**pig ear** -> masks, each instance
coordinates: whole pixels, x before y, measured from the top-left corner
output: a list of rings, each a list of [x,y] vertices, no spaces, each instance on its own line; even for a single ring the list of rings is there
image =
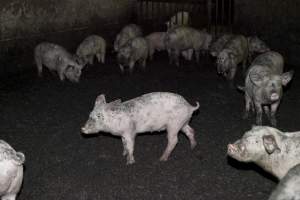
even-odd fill
[[[276,150],[277,150],[281,151],[277,144],[275,137],[272,135],[267,135],[263,136],[263,144],[265,148],[265,150],[269,153],[267,154],[271,154]]]
[[[291,71],[284,73],[281,75],[282,85],[285,86],[290,82],[293,76],[294,72],[292,69]]]
[[[99,95],[96,99],[96,105],[99,105],[106,104],[105,96],[106,95],[103,94]]]

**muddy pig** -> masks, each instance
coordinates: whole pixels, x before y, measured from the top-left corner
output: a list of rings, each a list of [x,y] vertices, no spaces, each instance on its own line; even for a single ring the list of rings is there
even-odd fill
[[[110,103],[106,103],[104,95],[99,95],[96,100],[93,111],[91,112],[88,120],[82,129],[83,134],[87,134],[96,133],[100,131],[108,132],[117,136],[121,136],[124,150],[122,155],[127,156],[127,164],[131,164],[135,162],[133,154],[134,148],[135,136],[139,133],[167,130],[168,145],[160,158],[161,161],[166,161],[178,142],[178,132],[181,130],[190,139],[191,149],[197,145],[194,136],[194,130],[189,125],[190,118],[192,117],[193,112],[199,108],[199,103],[194,107],[189,104],[183,97],[177,94],[165,92],[152,92],[121,103],[121,99]]]
[[[140,27],[134,24],[129,24],[124,27],[116,37],[115,41],[114,42],[114,49],[117,53],[118,52],[120,48],[124,45],[130,40],[136,37],[138,37],[142,36],[142,31]]]
[[[66,78],[65,77],[69,80],[73,82],[79,82],[80,77],[83,66],[82,62],[78,63],[77,60],[79,60],[77,56],[73,55],[72,55],[66,50],[62,47],[56,44],[45,42],[39,44],[35,47],[34,54],[35,60],[37,67],[39,76],[42,76],[42,71],[43,65],[47,67],[51,72],[56,71],[57,71],[58,74],[61,81],[62,81]]]
[[[182,51],[191,50],[195,51],[196,61],[199,62],[199,55],[201,50],[208,50],[212,39],[212,37],[205,29],[200,31],[196,29],[189,27],[183,26],[179,26],[168,30],[167,35],[165,38],[165,41],[166,47],[170,53],[171,54],[170,59],[170,64],[174,61],[177,66],[179,66],[179,56]]]
[[[228,145],[227,154],[231,157],[241,162],[253,162],[261,167],[266,171],[270,173],[279,179],[282,179],[291,168],[300,163],[300,132],[282,132],[279,130],[271,127],[263,126],[253,126],[252,129],[246,132],[241,139],[238,140],[234,143]]]
[[[84,64],[89,63],[89,64],[93,64],[94,57],[96,56],[99,63],[100,61],[105,64],[106,45],[106,41],[101,37],[97,35],[91,35],[84,39],[78,47],[76,51],[76,55],[84,61]]]
[[[123,46],[120,49],[117,56],[118,61],[122,74],[124,71],[124,66],[129,66],[129,70],[131,74],[132,73],[135,63],[138,62],[143,68],[145,71],[147,56],[148,58],[148,44],[146,40],[142,37],[137,37],[131,40],[130,40]]]
[[[183,25],[188,25],[189,23],[189,13],[185,11],[181,11],[179,12],[178,12],[173,16],[170,18],[170,20],[165,23],[167,25],[167,29],[174,28],[172,27]]]
[[[281,180],[274,191],[272,193],[269,199],[267,200],[299,200],[300,198],[300,186],[299,188],[300,182],[300,163],[289,170],[288,172]]]
[[[281,100],[282,96],[282,86],[286,86],[293,77],[293,71],[283,73],[284,61],[282,56],[278,52],[270,51],[260,55],[253,61],[246,74],[245,83],[245,87],[240,89],[243,89],[245,93],[245,111],[244,118],[247,118],[250,110],[251,109],[256,111],[256,124],[261,126],[262,122],[262,118],[263,108],[272,125],[276,127],[276,112]]]
[[[20,190],[22,184],[23,178],[23,164],[25,161],[25,157],[23,153],[21,152],[16,152],[9,144],[2,140],[0,140],[0,196],[2,200],[15,200],[17,195]]]
[[[242,35],[234,35],[225,45],[223,49],[221,50],[217,56],[217,71],[218,73],[223,75],[227,80],[232,81],[234,78],[237,70],[238,64],[242,63],[243,67],[244,72],[245,71],[249,53],[248,48],[248,43],[246,38]]]

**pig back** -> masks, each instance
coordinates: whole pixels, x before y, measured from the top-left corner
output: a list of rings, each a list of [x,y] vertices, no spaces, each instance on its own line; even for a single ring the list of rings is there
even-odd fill
[[[283,74],[284,60],[281,54],[278,53],[273,51],[271,51],[262,54],[255,58],[256,59],[252,62],[251,67],[256,66],[263,66],[272,73],[279,75]]]
[[[182,96],[175,94],[171,93],[159,92],[149,93],[141,96],[122,103],[122,104],[132,120],[135,122],[136,128],[136,132],[154,131],[163,130],[169,125],[173,123],[180,123],[187,122],[191,116],[193,112],[193,108]]]

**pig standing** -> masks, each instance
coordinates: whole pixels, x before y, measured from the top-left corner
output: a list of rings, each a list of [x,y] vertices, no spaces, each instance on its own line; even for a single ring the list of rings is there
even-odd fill
[[[122,73],[124,72],[124,66],[129,66],[130,73],[132,73],[135,62],[139,62],[142,66],[145,71],[147,56],[148,58],[148,44],[146,40],[142,37],[137,37],[133,39],[128,41],[125,45],[120,48],[117,57],[120,68]]]
[[[62,47],[56,44],[45,42],[39,44],[35,47],[34,54],[35,60],[37,67],[39,76],[42,76],[42,69],[44,64],[51,72],[56,71],[57,71],[58,74],[61,81],[62,81],[66,78],[65,77],[69,80],[73,82],[78,82],[80,78],[81,74],[81,71],[83,67],[83,63],[79,63],[75,60],[79,60],[76,58],[77,57],[72,55],[68,52]]]
[[[114,49],[117,53],[118,52],[120,48],[124,45],[130,40],[136,37],[138,37],[142,36],[142,31],[140,27],[134,24],[128,24],[130,25],[125,26],[116,37],[115,41],[114,42]]]
[[[96,55],[98,62],[100,62],[105,63],[106,45],[106,44],[105,40],[101,37],[97,35],[91,35],[84,39],[80,45],[78,47],[76,51],[77,56],[83,60],[86,65],[86,63],[93,64],[93,60]]]
[[[271,127],[263,126],[253,126],[252,129],[246,132],[241,139],[238,140],[234,143],[228,145],[227,154],[231,157],[241,162],[253,162],[261,167],[266,171],[270,173],[279,179],[283,178],[291,168],[300,163],[300,132],[282,132],[279,130]]]
[[[244,118],[247,118],[251,108],[253,111],[255,106],[256,116],[256,124],[261,126],[262,122],[262,114],[264,109],[272,125],[276,127],[276,112],[281,100],[282,96],[282,86],[286,86],[293,77],[293,71],[283,73],[284,61],[282,56],[276,52],[270,51],[260,55],[253,61],[246,74],[244,93],[245,91],[245,113]]]
[[[25,162],[25,158],[24,154],[20,152],[16,152],[9,144],[2,140],[0,140],[0,196],[2,200],[15,200],[17,195],[20,190],[22,184],[23,178],[23,163]]]
[[[181,11],[179,12],[178,12],[173,16],[170,18],[170,20],[165,23],[167,25],[167,29],[168,29],[172,28],[176,26],[187,25],[189,24],[189,13],[185,11]]]
[[[231,81],[234,79],[237,69],[238,64],[243,63],[243,67],[244,71],[246,69],[246,65],[249,53],[248,48],[248,42],[246,38],[242,35],[235,35],[225,44],[223,49],[221,50],[217,56],[217,71],[218,73],[223,75],[227,80]]]
[[[194,130],[188,125],[193,112],[199,108],[199,103],[194,107],[189,104],[183,97],[177,94],[165,92],[152,92],[122,103],[120,99],[110,103],[106,103],[104,95],[99,95],[96,100],[94,108],[90,115],[88,120],[82,129],[83,134],[96,133],[100,131],[109,132],[114,135],[121,136],[124,148],[123,155],[127,157],[127,164],[131,164],[135,162],[133,154],[134,148],[135,136],[139,133],[167,130],[168,144],[160,159],[162,161],[166,161],[178,142],[178,132],[181,130],[189,138],[192,148],[196,147],[196,142],[194,138]]]
[[[288,172],[279,183],[276,188],[272,193],[269,199],[270,200],[299,200],[300,198],[300,186],[299,188],[300,182],[300,164],[297,165],[288,171]]]
[[[165,38],[165,43],[167,48],[171,55],[170,60],[170,64],[174,61],[177,66],[179,66],[179,56],[182,51],[191,50],[195,52],[196,57],[196,61],[199,62],[199,55],[201,50],[208,50],[212,39],[212,37],[206,30],[202,30],[200,31],[190,27],[183,26],[179,26],[168,30],[167,34]]]

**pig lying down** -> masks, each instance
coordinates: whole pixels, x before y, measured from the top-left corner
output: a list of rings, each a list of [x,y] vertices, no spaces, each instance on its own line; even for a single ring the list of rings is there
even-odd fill
[[[300,132],[282,132],[279,130],[271,127],[263,126],[254,126],[253,128],[245,133],[242,138],[238,140],[233,144],[229,144],[227,152],[229,156],[239,161],[244,162],[253,162],[261,167],[266,171],[270,173],[279,179],[283,178],[291,168],[300,163]]]
[[[277,122],[275,117],[277,109],[280,103],[282,96],[282,86],[286,86],[293,77],[293,71],[291,71],[284,73],[283,72],[284,63],[283,58],[280,54],[276,52],[271,51],[260,55],[253,61],[247,72],[245,82],[245,88],[243,89],[245,93],[245,113],[244,118],[247,118],[250,110],[251,109],[256,111],[256,121],[257,125],[262,125],[262,116],[263,108],[273,126],[276,126]]]
[[[58,74],[61,81],[62,81],[66,78],[72,82],[79,82],[80,77],[81,75],[81,71],[83,67],[83,63],[81,63],[81,64],[77,62],[78,58],[77,56],[73,56],[62,47],[52,43],[44,42],[39,44],[35,47],[34,54],[35,60],[37,67],[39,76],[42,76],[42,71],[43,65],[48,68],[51,72],[56,71]]]
[[[112,135],[121,136],[124,150],[122,155],[127,156],[127,164],[131,164],[135,162],[133,154],[134,150],[135,136],[139,133],[167,130],[168,143],[166,148],[160,159],[162,161],[166,161],[175,147],[178,141],[178,132],[181,131],[188,137],[192,150],[196,145],[196,141],[194,137],[194,130],[189,126],[189,122],[192,116],[193,112],[199,108],[199,103],[194,107],[189,104],[183,97],[177,94],[165,92],[152,92],[124,102],[117,100],[110,103],[106,103],[104,95],[99,95],[97,98],[93,109],[86,124],[82,128],[82,133],[87,134],[96,133],[102,131],[111,133]]]
[[[23,163],[25,162],[25,158],[24,154],[20,152],[16,152],[9,144],[2,140],[0,140],[0,196],[2,200],[15,200],[17,195],[20,190],[22,184],[23,178]]]
[[[269,199],[270,200],[299,200],[300,198],[300,164],[297,165],[288,171],[287,175],[285,175],[276,188],[272,193]]]

